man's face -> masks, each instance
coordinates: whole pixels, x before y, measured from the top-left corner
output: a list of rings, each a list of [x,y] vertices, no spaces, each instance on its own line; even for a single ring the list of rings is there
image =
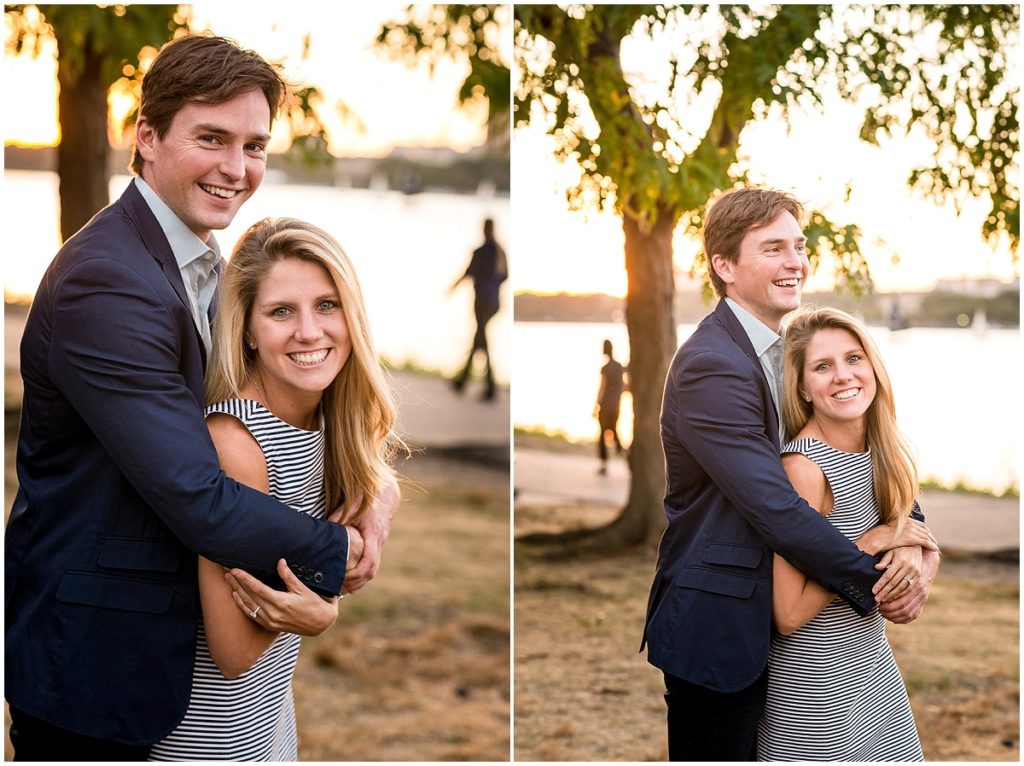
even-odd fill
[[[782,211],[773,221],[765,226],[749,230],[741,241],[739,256],[735,263],[730,263],[718,253],[712,257],[712,264],[726,284],[726,294],[771,329],[777,330],[786,314],[800,306],[803,285],[807,278],[809,267],[805,246],[806,240],[796,219],[787,211]]]
[[[189,103],[178,111],[164,137],[160,139],[144,116],[140,117],[137,129],[137,144],[144,163],[142,176],[162,200],[202,241],[207,241],[212,230],[224,229],[229,225],[242,205],[255,191],[263,180],[266,164],[266,147],[270,137],[270,108],[261,90],[251,90],[220,104]]]

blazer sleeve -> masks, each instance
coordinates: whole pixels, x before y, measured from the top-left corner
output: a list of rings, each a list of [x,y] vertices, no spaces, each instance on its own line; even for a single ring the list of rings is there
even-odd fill
[[[230,479],[223,473],[202,415],[202,407],[181,370],[182,344],[189,341],[160,292],[141,274],[115,259],[91,258],[64,273],[53,297],[49,371],[52,379],[132,486],[185,546],[226,566],[244,568],[263,578],[275,579],[277,560],[283,556],[294,569],[301,566],[309,573],[308,585],[327,595],[341,592],[348,545],[347,533],[341,526],[301,514],[266,495]]]
[[[748,373],[718,351],[703,350],[688,357],[675,373],[677,407],[674,434],[733,506],[775,552],[849,602],[861,615],[876,605],[871,590],[880,573],[874,569],[875,559],[861,551],[795,492],[781,465],[778,446],[771,440],[765,426],[762,394]]]

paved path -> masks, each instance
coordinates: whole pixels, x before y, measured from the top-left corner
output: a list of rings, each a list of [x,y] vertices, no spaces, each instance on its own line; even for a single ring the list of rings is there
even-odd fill
[[[629,476],[625,461],[617,458],[610,459],[607,476],[597,476],[598,459],[590,456],[555,452],[532,448],[516,448],[514,458],[514,483],[517,506],[537,505],[591,503],[603,505],[622,505],[627,498]],[[944,550],[977,553],[993,553],[1019,550],[1019,502],[1014,499],[1001,499],[972,494],[927,490],[921,493],[921,502],[930,526]]]

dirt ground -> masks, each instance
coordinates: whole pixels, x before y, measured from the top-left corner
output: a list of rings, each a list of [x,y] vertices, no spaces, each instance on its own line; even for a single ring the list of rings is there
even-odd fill
[[[294,682],[301,761],[508,761],[510,752],[509,489],[508,470],[423,455],[408,462],[401,472],[417,485],[406,487],[378,578],[362,591],[342,600],[338,622],[322,636],[304,640]],[[8,442],[6,485],[8,510],[12,500],[13,450]]]
[[[661,674],[638,652],[648,592],[656,555],[654,550],[638,550],[614,556],[554,560],[517,544],[515,555],[515,759],[522,761],[642,761],[666,759]],[[888,634],[907,684],[926,758],[935,761],[1019,761],[1019,565],[979,558],[956,559],[949,554],[944,560],[923,616],[910,626],[889,626]],[[596,526],[613,517],[616,509],[579,506],[516,508],[515,534],[580,526]]]

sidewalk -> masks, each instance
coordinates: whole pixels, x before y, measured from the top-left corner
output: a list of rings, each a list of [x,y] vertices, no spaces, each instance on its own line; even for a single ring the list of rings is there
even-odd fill
[[[412,447],[456,454],[471,455],[508,467],[510,439],[509,388],[499,386],[495,399],[485,402],[480,401],[483,383],[470,381],[462,394],[456,394],[449,380],[434,374],[397,371],[392,373],[398,402],[399,418],[398,430]]]
[[[597,475],[598,460],[596,456],[558,453],[532,448],[516,448],[514,460],[514,483],[517,506],[569,504],[623,505],[628,496],[629,474],[625,459],[610,458],[606,477]],[[930,527],[944,550],[978,554],[1002,553],[1019,550],[1019,501],[972,494],[925,489],[921,494],[921,504]]]

